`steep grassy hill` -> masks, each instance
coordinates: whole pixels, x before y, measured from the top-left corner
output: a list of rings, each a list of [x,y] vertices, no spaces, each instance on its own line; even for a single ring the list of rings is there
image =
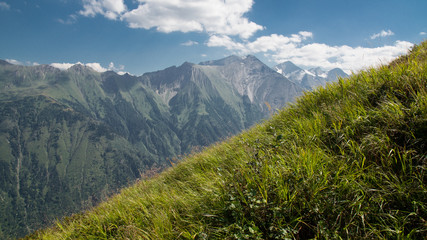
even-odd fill
[[[427,144],[427,42],[413,48],[409,55],[401,57],[389,65],[359,73],[332,85],[307,93],[295,103],[277,114],[271,119],[243,133],[188,157],[182,162],[150,180],[138,182],[91,210],[59,221],[54,226],[31,235],[28,239],[272,239],[307,239],[312,238],[329,239],[424,239],[427,235],[427,190],[426,186]]]

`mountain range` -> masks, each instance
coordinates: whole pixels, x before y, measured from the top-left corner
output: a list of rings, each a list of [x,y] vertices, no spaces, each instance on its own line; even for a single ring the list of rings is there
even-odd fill
[[[20,237],[50,223],[56,218],[90,208],[122,187],[139,178],[148,176],[170,165],[176,157],[188,153],[195,148],[208,145],[237,133],[268,117],[275,111],[302,94],[303,90],[322,84],[323,72],[308,80],[310,73],[299,80],[291,75],[301,70],[289,71],[284,67],[273,70],[253,56],[240,57],[232,56],[223,59],[195,64],[187,62],[178,67],[174,66],[160,71],[148,73],[141,76],[121,75],[111,71],[100,73],[78,63],[67,70],[60,70],[49,65],[27,66],[14,65],[4,61],[0,61],[0,223],[0,238]]]
[[[336,81],[339,77],[344,78],[349,76],[343,70],[339,68],[335,68],[328,71],[324,71],[319,67],[313,68],[306,70],[299,67],[289,61],[276,65],[274,68],[277,72],[288,78],[291,81],[297,84],[301,87],[307,90],[311,90],[319,86],[325,86],[327,82],[332,82]]]

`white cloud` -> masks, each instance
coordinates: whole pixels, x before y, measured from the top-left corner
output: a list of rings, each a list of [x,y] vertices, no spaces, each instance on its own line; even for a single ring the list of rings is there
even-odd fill
[[[188,41],[181,44],[181,45],[185,46],[189,46],[198,45],[199,43],[195,41],[190,40]]]
[[[23,63],[17,60],[13,59],[5,59],[6,61],[12,64],[17,65],[23,65]]]
[[[40,64],[36,62],[26,61],[24,62],[13,59],[4,59],[8,62],[15,65],[31,66],[36,66],[40,65]]]
[[[133,75],[128,72],[122,71],[117,71],[119,72],[115,72],[119,75],[123,75],[128,74],[133,76],[135,75]]]
[[[303,41],[304,40],[308,38],[313,38],[313,36],[312,32],[304,31],[300,31],[299,34],[303,37]]]
[[[386,30],[383,30],[379,33],[374,34],[370,37],[372,40],[380,37],[385,37],[394,35],[394,33],[390,30],[384,31]]]
[[[97,62],[91,63],[85,63],[78,62],[74,63],[54,63],[48,64],[51,66],[57,68],[61,70],[66,70],[70,68],[75,65],[79,64],[88,67],[92,68],[94,71],[101,72],[109,71],[109,70],[117,72],[119,74],[123,74],[128,73],[123,71],[125,67],[122,65],[117,66],[112,62],[110,62],[108,68],[106,68],[102,67],[100,63],[95,63]],[[4,59],[8,62],[15,65],[35,66],[40,65],[39,63],[35,62],[27,61],[23,62],[13,59]]]
[[[311,32],[302,31],[297,34],[293,34],[289,37],[281,35],[276,34],[272,34],[269,36],[262,36],[251,42],[247,41],[239,43],[234,40],[228,36],[220,35],[221,36],[215,35],[211,36],[207,43],[207,46],[214,47],[223,47],[239,54],[247,54],[252,53],[267,52],[271,51],[273,52],[287,50],[291,50],[297,47],[298,44],[305,40],[309,37],[313,37]]]
[[[293,34],[289,37],[284,36],[276,34],[272,34],[269,36],[263,36],[258,38],[254,41],[247,44],[248,51],[255,53],[259,52],[276,51],[286,48],[295,48],[297,44],[308,38],[312,38],[312,33],[310,32],[302,31],[297,34]]]
[[[50,65],[61,70],[67,70],[73,66],[77,64],[92,68],[95,71],[100,72],[104,72],[109,70],[116,71],[120,71],[124,69],[124,66],[120,65],[118,68],[114,66],[114,64],[112,61],[109,65],[108,69],[101,66],[101,64],[99,63],[93,62],[95,63],[84,63],[78,62],[76,63],[51,63]]]
[[[50,65],[53,67],[57,68],[61,70],[66,70],[75,65],[76,64],[82,64],[79,62],[77,63],[51,63]]]
[[[412,43],[404,41],[397,41],[392,45],[387,45],[375,48],[357,47],[351,47],[346,45],[338,46],[331,46],[321,43],[305,43],[304,41],[313,36],[310,32],[298,32],[300,33],[287,36],[274,34],[260,37],[251,42],[247,41],[241,42],[236,41],[227,36],[212,36],[207,43],[207,46],[224,47],[234,53],[242,55],[247,54],[263,53],[265,57],[270,59],[276,63],[280,63],[286,61],[290,61],[303,67],[321,67],[325,69],[330,69],[338,67],[347,72],[356,71],[372,66],[380,64],[386,64],[394,58],[407,52],[409,48],[413,46]]]
[[[123,66],[125,65],[119,65],[117,68],[113,62],[110,62],[109,67],[108,65],[108,70],[113,71],[114,71],[120,74],[120,71],[121,73],[122,71],[124,75],[125,72],[124,72],[123,71],[125,67]]]
[[[0,2],[0,9],[3,10],[10,10],[10,5],[5,2]]]
[[[129,11],[122,0],[83,0],[83,10],[79,11],[79,14],[90,17],[100,14],[110,19],[120,19],[128,23],[129,27],[148,29],[154,28],[158,31],[166,33],[175,32],[206,32],[210,34],[239,36],[246,39],[253,35],[256,31],[264,29],[264,27],[248,20],[244,15],[251,10],[253,4],[253,0],[157,0],[138,0],[139,4],[137,8]]]
[[[325,44],[316,43],[299,46],[290,52],[286,51],[280,51],[271,54],[272,58],[277,62],[281,62],[289,60],[298,65],[309,67],[319,66],[326,69],[338,67],[348,72],[361,70],[371,66],[375,66],[381,64],[385,64],[400,55],[406,53],[413,44],[405,41],[396,41],[394,45],[389,45],[373,48],[342,46],[329,46]]]
[[[207,46],[212,47],[224,47],[229,50],[244,53],[242,52],[247,52],[247,50],[246,46],[242,43],[238,43],[236,42],[228,36],[224,35],[214,35],[212,36],[211,36],[206,44]]]
[[[420,32],[419,34],[423,36],[426,35],[427,35],[427,33],[425,32]]]
[[[83,10],[79,11],[79,15],[80,14],[87,17],[94,17],[95,15],[100,14],[106,17],[106,18],[114,20],[118,18],[121,14],[127,10],[127,8],[123,1],[124,0],[83,0]]]
[[[107,69],[103,67],[98,63],[86,63],[85,66],[89,67],[98,72],[104,72],[108,70],[109,69]]]

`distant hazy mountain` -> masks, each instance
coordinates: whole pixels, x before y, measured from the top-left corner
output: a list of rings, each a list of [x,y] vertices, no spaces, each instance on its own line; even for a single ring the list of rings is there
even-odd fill
[[[140,76],[120,75],[114,72],[99,73],[81,65],[75,65],[67,70],[60,70],[47,65],[31,66],[17,66],[0,60],[0,198],[0,238],[19,237],[49,223],[54,219],[93,205],[121,187],[138,178],[143,173],[169,164],[170,158],[189,152],[194,146],[204,146],[237,133],[269,115],[275,109],[282,107],[301,93],[303,89],[268,67],[253,56],[243,58],[233,56],[219,60],[195,64],[189,63]]]
[[[292,100],[301,93],[302,89],[267,66],[255,57],[250,55],[249,56],[242,58],[235,56],[231,56],[227,58],[216,61],[205,62],[200,64],[208,69],[216,69],[217,71],[224,80],[232,84],[233,88],[238,91],[239,95],[248,96],[249,100],[261,108],[265,113],[268,109],[266,103],[270,105],[273,109],[280,109],[288,102]]]
[[[349,77],[342,69],[337,68],[327,71],[322,70],[320,67],[314,68],[307,70],[303,69],[288,61],[277,65],[273,68],[278,72],[287,78],[291,81],[298,84],[301,87],[305,89],[310,90],[316,87],[321,86],[325,86],[327,82],[335,81],[340,77]]]

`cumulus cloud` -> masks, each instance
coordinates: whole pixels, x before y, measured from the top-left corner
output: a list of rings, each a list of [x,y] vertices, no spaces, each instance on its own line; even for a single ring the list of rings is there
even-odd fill
[[[340,46],[331,46],[319,43],[315,43],[299,46],[291,52],[279,51],[270,55],[277,62],[282,62],[288,60],[290,60],[298,65],[309,67],[320,66],[326,69],[338,67],[348,72],[354,71],[381,64],[385,64],[400,55],[406,53],[413,44],[405,41],[397,41],[392,45],[388,45],[376,48],[352,47],[346,45]]]
[[[312,32],[304,31],[300,31],[299,34],[303,39],[304,40],[308,38],[313,38],[313,36]]]
[[[372,37],[370,37],[372,40],[380,37],[385,37],[394,35],[394,33],[390,30],[384,31],[386,30],[383,30],[379,33],[377,33],[370,36]]]
[[[104,72],[109,70],[118,72],[119,73],[125,74],[126,73],[121,70],[124,70],[124,66],[122,65],[118,65],[120,66],[116,67],[113,62],[110,62],[108,68],[106,68],[102,67],[100,63],[95,63],[97,62],[91,63],[84,63],[79,62],[75,63],[51,63],[50,65],[54,67],[62,70],[66,70],[75,65],[78,64],[88,67],[92,68],[95,71],[100,72]]]
[[[422,36],[427,35],[427,33],[425,32],[420,32],[419,34]]]
[[[103,67],[98,63],[86,63],[85,66],[89,67],[98,72],[104,72],[108,70],[109,69],[107,69]]]
[[[224,47],[229,50],[233,51],[242,52],[246,52],[247,50],[246,46],[242,43],[235,42],[233,39],[228,36],[224,35],[215,35],[211,36],[206,44],[210,47]]]
[[[123,66],[125,65],[114,66],[116,65],[112,62],[110,62],[108,68],[108,70],[113,71],[114,71],[120,74],[122,71],[124,75],[124,72],[123,71],[125,67]]]
[[[238,42],[234,40],[228,36],[222,35],[214,35],[210,37],[207,43],[207,46],[214,47],[223,47],[239,54],[244,54],[264,52],[274,52],[287,50],[291,50],[296,48],[298,44],[305,40],[309,37],[313,37],[311,32],[302,31],[297,34],[293,34],[289,36],[280,35],[276,34],[272,34],[269,36],[262,36],[253,41]]]
[[[5,59],[7,62],[15,65],[23,65],[23,63],[17,60],[13,59]]]
[[[220,0],[206,0],[202,1],[188,0],[139,0],[140,4],[138,8],[124,14],[122,18],[129,23],[129,26],[133,28],[142,28],[146,29],[155,28],[159,31],[168,33],[173,31],[188,32],[196,31],[198,32],[205,31],[212,34],[237,35],[243,38],[247,38],[253,35],[257,31],[263,29],[263,27],[249,20],[243,15],[252,9],[253,0],[230,0],[226,1]]]
[[[98,14],[102,15],[110,19],[120,19],[128,23],[129,27],[148,29],[155,28],[157,31],[166,33],[175,32],[206,32],[210,34],[217,34],[239,36],[246,39],[253,35],[256,31],[264,29],[264,27],[248,20],[244,15],[251,10],[253,4],[253,0],[152,0],[138,0],[138,7],[132,10],[128,10],[123,0],[83,0],[83,9],[79,13],[84,16],[92,17]]]
[[[289,37],[281,35],[276,34],[272,34],[269,36],[263,36],[258,38],[254,41],[247,44],[247,50],[250,52],[260,52],[275,51],[295,48],[297,44],[308,38],[312,38],[313,34],[311,32],[301,31],[297,34],[293,34]]]
[[[5,2],[0,2],[0,9],[3,10],[10,10],[10,5]]]
[[[40,64],[36,62],[28,61],[23,62],[18,60],[12,59],[4,59],[8,62],[15,65],[33,66],[35,66],[40,65]]]
[[[277,63],[287,61],[291,61],[296,64],[303,67],[321,67],[325,69],[330,69],[338,67],[349,73],[355,71],[380,64],[385,64],[398,56],[407,52],[414,44],[404,41],[397,41],[392,45],[387,45],[375,48],[357,47],[351,47],[346,45],[338,46],[331,46],[321,43],[305,43],[306,39],[314,37],[311,32],[302,31],[297,34],[293,34],[289,36],[274,34],[267,36],[262,36],[252,41],[239,42],[227,36],[211,36],[206,45],[213,47],[223,47],[239,55],[262,53],[268,58]]]
[[[190,40],[188,41],[181,44],[181,45],[185,46],[189,46],[198,45],[199,43],[195,41]]]
[[[79,62],[77,63],[51,63],[50,65],[53,67],[57,68],[61,70],[66,70],[73,66],[73,65],[78,64],[82,64]]]
[[[83,10],[79,11],[79,15],[80,14],[87,17],[94,17],[95,15],[100,14],[106,17],[106,18],[114,20],[118,18],[121,14],[127,10],[127,8],[123,1],[124,0],[83,0]]]
[[[111,61],[108,67],[108,70],[111,71],[115,71],[117,74],[122,75],[128,74],[131,75],[133,75],[128,72],[124,71],[123,71],[125,67],[126,66],[122,65],[117,66],[112,62]]]

